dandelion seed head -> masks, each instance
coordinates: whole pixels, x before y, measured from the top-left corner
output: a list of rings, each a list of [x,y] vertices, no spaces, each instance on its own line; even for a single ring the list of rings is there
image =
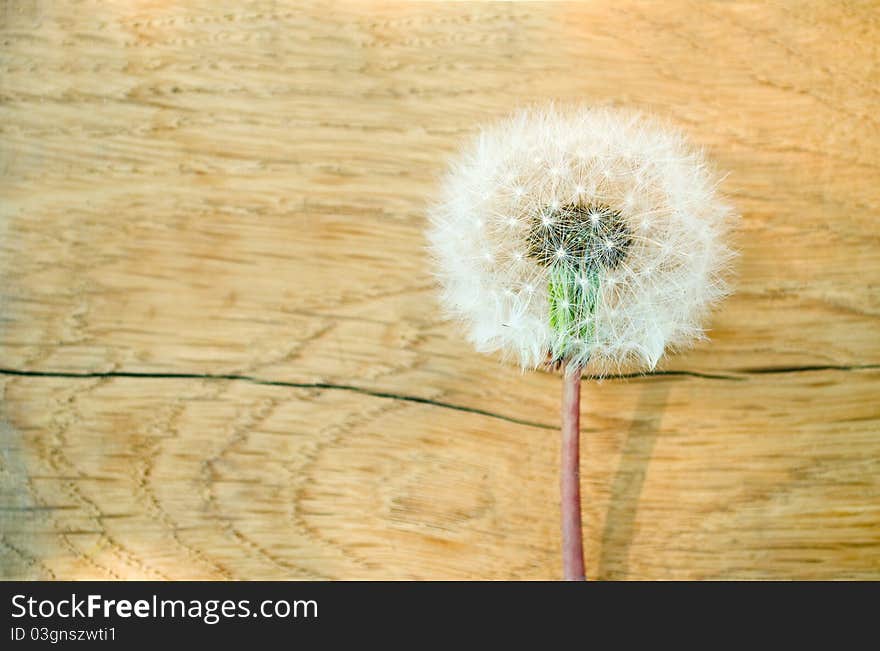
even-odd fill
[[[442,291],[442,302],[448,313],[462,322],[470,342],[481,352],[498,352],[525,368],[537,368],[549,359],[582,365],[587,375],[654,368],[664,351],[684,347],[701,336],[710,308],[728,292],[725,277],[732,253],[725,241],[736,214],[716,193],[716,179],[700,154],[691,149],[678,132],[665,129],[652,119],[629,112],[602,108],[548,108],[521,111],[483,130],[453,161],[437,201],[430,210],[429,238]]]

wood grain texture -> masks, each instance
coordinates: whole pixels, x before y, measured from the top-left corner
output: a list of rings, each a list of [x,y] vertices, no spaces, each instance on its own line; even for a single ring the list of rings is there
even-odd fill
[[[666,360],[662,374],[584,385],[582,480],[588,576],[604,578],[880,578],[880,224],[879,15],[871,3],[594,2],[587,4],[344,4],[334,7],[276,2],[9,2],[0,3],[0,318],[0,575],[4,578],[556,578],[559,574],[557,469],[559,378],[547,373],[524,374],[471,352],[454,326],[440,319],[423,250],[424,213],[446,159],[476,124],[505,114],[512,106],[548,98],[617,103],[652,111],[684,129],[728,175],[722,187],[743,213],[736,293],[713,318],[712,342]]]

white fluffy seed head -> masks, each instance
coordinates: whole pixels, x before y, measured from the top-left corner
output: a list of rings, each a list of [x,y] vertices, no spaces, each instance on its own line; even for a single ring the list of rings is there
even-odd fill
[[[734,213],[715,193],[716,181],[701,155],[687,146],[680,134],[636,113],[604,108],[550,108],[523,110],[485,129],[456,157],[443,183],[440,199],[430,210],[429,241],[436,260],[444,307],[464,323],[470,340],[479,352],[499,351],[525,368],[564,362],[594,375],[654,368],[667,348],[680,348],[703,336],[703,323],[711,306],[728,292],[723,276],[733,254],[724,241]]]

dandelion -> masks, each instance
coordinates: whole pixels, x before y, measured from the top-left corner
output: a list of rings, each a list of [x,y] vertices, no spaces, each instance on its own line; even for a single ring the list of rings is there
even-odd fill
[[[734,213],[716,194],[716,181],[700,153],[690,148],[679,133],[637,113],[601,108],[549,108],[524,110],[481,132],[454,160],[442,186],[440,199],[430,210],[429,236],[446,311],[463,324],[469,340],[479,352],[496,352],[525,369],[564,369],[562,494],[565,578],[583,578],[577,465],[580,379],[622,372],[654,369],[665,351],[680,349],[701,338],[708,311],[729,291],[723,277],[733,254],[724,241]],[[483,226],[478,231],[470,226],[476,221]]]

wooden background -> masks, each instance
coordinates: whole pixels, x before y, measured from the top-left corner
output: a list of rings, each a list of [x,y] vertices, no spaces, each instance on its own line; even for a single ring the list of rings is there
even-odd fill
[[[722,187],[743,214],[736,293],[712,320],[712,342],[668,360],[659,374],[584,385],[583,485],[588,576],[610,579],[880,579],[880,221],[880,67],[880,20],[874,3],[798,2],[744,4],[692,2],[483,5],[156,2],[2,2],[0,35],[0,574],[3,578],[550,579],[559,576],[557,466],[559,377],[521,372],[471,352],[456,328],[440,319],[423,248],[424,212],[446,160],[476,124],[504,114],[513,106],[546,98],[618,103],[655,112],[683,127],[729,175]]]

